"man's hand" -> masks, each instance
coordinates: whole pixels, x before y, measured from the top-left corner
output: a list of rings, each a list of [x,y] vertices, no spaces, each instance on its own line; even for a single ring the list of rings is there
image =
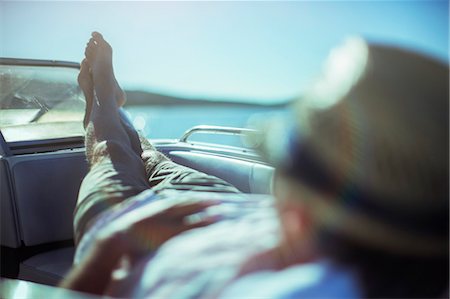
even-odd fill
[[[216,218],[210,217],[193,222],[188,222],[186,218],[203,211],[210,206],[217,205],[218,201],[184,201],[167,199],[158,201],[129,212],[116,219],[99,233],[96,243],[83,261],[72,270],[60,286],[64,288],[100,295],[104,294],[111,281],[111,275],[118,265],[120,260],[125,257],[132,261],[139,259],[142,255],[158,249],[166,241],[180,233],[190,229],[202,227],[216,222]]]
[[[168,199],[159,201],[126,214],[116,220],[99,233],[99,239],[110,244],[114,244],[115,250],[120,252],[121,255],[128,255],[132,258],[155,250],[168,240],[173,237],[185,231],[195,228],[206,226],[216,222],[217,218],[211,217],[200,219],[194,222],[188,221],[188,217],[201,212],[210,206],[217,205],[218,201],[201,201],[203,202],[189,200],[180,202]]]

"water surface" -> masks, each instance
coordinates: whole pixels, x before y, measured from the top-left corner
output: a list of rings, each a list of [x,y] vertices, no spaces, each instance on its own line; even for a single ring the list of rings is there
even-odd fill
[[[202,106],[192,106],[130,106],[125,109],[129,114],[130,118],[137,129],[141,131],[147,137],[153,139],[159,139],[164,138],[177,139],[181,137],[186,130],[198,125],[210,125],[240,127],[247,127],[249,118],[255,115],[262,115],[282,112],[283,108],[278,108],[259,106]],[[241,145],[241,141],[239,137],[218,135],[214,134],[194,134],[190,140],[225,144],[237,146]]]

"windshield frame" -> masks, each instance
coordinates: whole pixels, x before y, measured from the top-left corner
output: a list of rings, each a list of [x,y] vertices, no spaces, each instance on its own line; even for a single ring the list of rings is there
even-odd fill
[[[59,67],[66,67],[71,68],[80,69],[80,64],[76,62],[65,61],[51,60],[26,59],[18,58],[14,58],[0,57],[0,65],[24,66],[36,66]]]

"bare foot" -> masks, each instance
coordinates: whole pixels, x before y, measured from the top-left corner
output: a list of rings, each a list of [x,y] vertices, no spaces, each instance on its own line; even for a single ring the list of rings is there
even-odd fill
[[[85,130],[89,122],[90,117],[90,113],[92,109],[93,97],[94,97],[93,82],[88,63],[85,58],[81,63],[80,72],[78,76],[78,83],[80,87],[84,94],[86,102],[84,119],[83,123]]]
[[[88,43],[85,51],[86,61],[90,68],[91,88],[93,90],[98,94],[104,93],[109,96],[113,95],[114,96],[117,107],[123,106],[126,100],[126,95],[120,87],[114,75],[112,63],[112,47],[105,41],[100,33],[93,32],[92,37]],[[85,81],[82,81],[84,85],[89,88]],[[92,96],[93,98],[93,91]]]
[[[84,94],[86,102],[84,119],[83,124],[85,130],[90,120],[90,115],[92,110],[92,106],[94,97],[94,84],[90,68],[86,58],[81,62],[80,71],[78,78],[78,83],[80,87]],[[117,83],[116,90],[116,102],[119,107],[123,106],[126,101],[126,96],[125,92],[124,92]]]

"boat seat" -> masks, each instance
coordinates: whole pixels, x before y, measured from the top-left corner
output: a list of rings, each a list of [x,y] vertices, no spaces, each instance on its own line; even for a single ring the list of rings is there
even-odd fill
[[[7,188],[2,188],[1,215],[2,224],[1,245],[13,249],[23,247],[28,247],[70,240],[73,236],[73,213],[80,184],[87,170],[86,160],[82,150],[70,152],[47,153],[37,156],[14,156],[0,159],[0,179],[2,186],[8,184],[2,172],[10,168],[11,177],[14,181],[14,190]],[[272,188],[273,167],[246,160],[242,160],[211,154],[180,150],[169,150],[166,154],[174,161],[186,166],[200,170],[223,179],[234,185],[243,192],[258,194],[271,194]],[[50,285],[57,285],[71,268],[74,254],[74,247],[67,247],[40,253],[20,262],[18,279]],[[53,188],[41,188],[50,184]]]
[[[181,151],[171,151],[167,154],[174,162],[200,171],[220,178],[231,184],[244,193],[261,194],[272,194],[274,170],[274,168],[269,166],[253,162],[243,160],[239,160],[210,154]]]
[[[18,279],[19,279],[50,285],[57,285],[70,269],[72,265],[75,250],[73,246],[64,248],[58,249],[35,255],[21,263],[19,269],[19,274]]]

